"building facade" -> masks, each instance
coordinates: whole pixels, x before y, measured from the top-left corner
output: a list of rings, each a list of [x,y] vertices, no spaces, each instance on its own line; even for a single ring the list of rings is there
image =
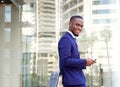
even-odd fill
[[[39,82],[40,80],[40,86],[46,86],[49,79],[49,77],[53,71],[58,71],[58,65],[59,65],[57,53],[57,43],[59,38],[59,34],[60,26],[61,25],[60,22],[61,18],[60,20],[61,14],[60,16],[61,9],[60,5],[61,1],[59,0],[38,0],[38,38],[37,36],[38,40],[38,57],[36,61],[37,61],[37,69],[36,73],[40,76]]]
[[[80,35],[77,39],[78,44],[81,55],[81,57],[86,58],[90,57],[97,59],[97,63],[91,67],[88,67],[84,72],[86,76],[87,82],[87,87],[120,87],[120,74],[119,76],[120,71],[119,67],[120,65],[119,60],[119,56],[120,48],[119,50],[120,39],[119,41],[120,33],[119,26],[120,18],[120,0],[0,0],[0,58],[0,87],[47,87],[49,79],[51,72],[55,71],[60,72],[58,67],[59,63],[59,59],[57,51],[57,44],[60,37],[68,30],[68,26],[69,18],[73,15],[79,15],[83,16],[84,20],[84,26],[83,30]],[[59,81],[59,87],[63,84]]]

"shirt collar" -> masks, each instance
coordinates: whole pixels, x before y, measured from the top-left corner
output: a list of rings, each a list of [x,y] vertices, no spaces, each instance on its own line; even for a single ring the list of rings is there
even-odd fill
[[[73,38],[77,39],[75,38],[77,38],[72,32],[68,30],[67,32],[71,34]]]

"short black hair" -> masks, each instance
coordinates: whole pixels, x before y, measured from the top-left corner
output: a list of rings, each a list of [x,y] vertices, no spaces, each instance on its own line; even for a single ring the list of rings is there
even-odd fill
[[[79,15],[75,15],[71,17],[70,20],[71,21],[76,18],[84,19],[83,18],[83,17]]]

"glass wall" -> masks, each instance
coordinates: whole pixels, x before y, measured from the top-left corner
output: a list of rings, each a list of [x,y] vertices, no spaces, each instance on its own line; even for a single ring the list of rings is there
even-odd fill
[[[68,22],[70,17],[77,14],[83,16],[84,20],[84,28],[79,37],[77,41],[81,55],[81,57],[86,58],[90,57],[97,59],[97,63],[92,66],[87,68],[84,72],[86,76],[87,82],[87,87],[120,87],[120,74],[119,76],[120,71],[119,67],[120,65],[119,60],[119,54],[120,50],[119,48],[120,40],[119,41],[120,34],[119,26],[120,20],[120,0],[0,0],[0,87],[48,87],[49,78],[52,72],[59,72],[59,58],[57,48],[57,43],[60,38],[68,29]],[[62,87],[61,80],[61,76],[59,82],[59,87]]]
[[[18,0],[20,1],[12,0],[0,0],[0,42],[1,40],[0,45],[0,87],[38,87],[35,85],[39,85],[37,83],[36,74],[34,74],[35,70],[36,58],[36,27],[35,6],[35,0],[33,1],[28,1]]]
[[[0,42],[1,40],[0,47],[0,87],[18,87],[20,86],[20,82],[21,66],[22,51],[21,47],[22,49],[21,38],[21,26],[19,25],[20,23],[20,19],[19,21],[20,16],[19,13],[19,9],[14,5],[10,1],[8,2],[1,1],[0,4]]]
[[[21,21],[22,25],[21,23],[22,29],[21,27],[22,33],[22,37],[21,35],[22,43],[22,76],[21,74],[22,82],[22,87],[38,87],[38,78],[36,72],[35,74],[36,70],[36,47],[37,43],[36,45],[37,39],[36,40],[37,34],[37,30],[36,15],[36,2],[34,1],[35,2],[31,1],[33,2],[28,1],[28,2],[25,3],[27,4],[22,5],[21,17]]]

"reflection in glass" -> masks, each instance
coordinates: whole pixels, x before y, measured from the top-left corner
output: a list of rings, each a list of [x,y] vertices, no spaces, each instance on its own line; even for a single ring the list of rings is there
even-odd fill
[[[11,22],[11,6],[5,6],[5,22]]]
[[[0,2],[0,60],[0,87],[47,87],[49,79],[51,72],[55,71],[59,72],[58,65],[59,64],[57,50],[57,42],[61,36],[58,35],[63,35],[67,31],[68,27],[68,22],[70,17],[75,14],[83,15],[85,22],[84,28],[80,36],[77,40],[82,58],[87,58],[89,57],[97,59],[97,63],[94,65],[84,70],[86,76],[87,82],[88,87],[120,87],[120,71],[119,67],[120,65],[119,60],[119,55],[120,51],[119,47],[120,43],[120,28],[119,30],[120,24],[120,4],[115,0],[92,0],[91,4],[89,0],[62,0],[58,0],[59,3],[54,0],[21,0],[26,2],[22,6],[17,6],[13,3],[6,0],[7,4],[3,1]],[[12,0],[10,1],[16,1]]]

